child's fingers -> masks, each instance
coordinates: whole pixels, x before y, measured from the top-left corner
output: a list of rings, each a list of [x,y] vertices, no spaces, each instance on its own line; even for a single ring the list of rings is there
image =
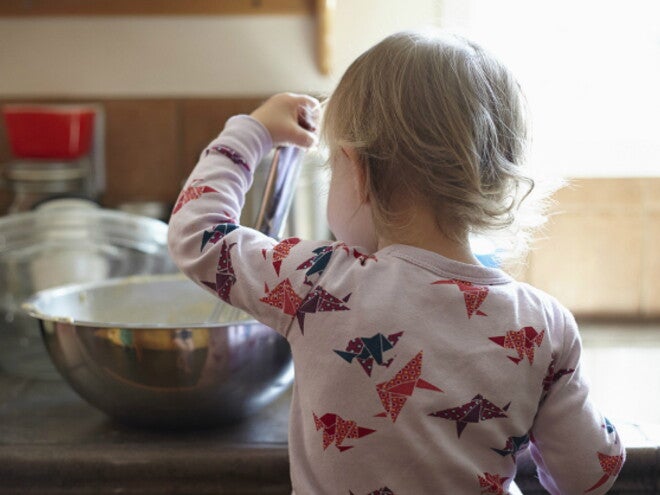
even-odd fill
[[[296,144],[305,147],[310,147],[316,144],[318,138],[316,132],[318,128],[318,123],[320,112],[320,104],[317,99],[307,95],[292,95],[292,99],[294,100],[297,107],[297,122],[298,126],[296,130]]]
[[[305,131],[301,134],[301,145],[306,148],[312,147],[312,146],[316,145],[318,139],[317,135],[313,132]]]
[[[316,130],[316,126],[313,122],[311,117],[304,110],[300,110],[298,117],[298,124],[306,130],[313,132]]]
[[[296,101],[299,107],[306,107],[311,110],[315,109],[320,108],[320,102],[315,98],[311,96],[302,94],[293,94],[291,95]]]
[[[288,137],[285,141],[293,145],[305,148],[308,148],[315,145],[318,139],[316,133],[312,130],[306,129],[304,125],[300,124],[289,127],[288,133]]]
[[[299,108],[298,113],[298,124],[305,129],[312,132],[316,131],[318,127],[319,114],[318,107],[314,108],[310,108],[305,106]]]
[[[272,97],[250,114],[262,123],[270,133],[275,146],[286,144],[303,147],[313,146],[317,141],[316,131],[318,127],[320,111],[320,104],[317,99],[310,96],[290,93],[282,93]]]
[[[320,104],[317,99],[307,95],[295,95],[293,98],[297,106],[297,118],[298,124],[306,130],[314,132],[318,127],[318,123],[320,112]]]

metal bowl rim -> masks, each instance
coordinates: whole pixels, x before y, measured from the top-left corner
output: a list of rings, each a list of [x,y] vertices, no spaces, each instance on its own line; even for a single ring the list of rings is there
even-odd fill
[[[37,210],[17,213],[0,218],[0,226],[16,224],[22,224],[25,219],[39,217],[67,217],[67,213],[75,212],[77,214],[84,217],[104,217],[113,219],[126,220],[133,223],[158,225],[162,229],[167,229],[167,224],[159,219],[123,211],[106,208],[91,208],[76,206],[71,206],[61,207],[50,210]]]
[[[159,324],[105,322],[78,320],[70,317],[49,315],[39,311],[38,304],[40,300],[83,292],[82,291],[128,284],[136,285],[148,282],[175,282],[189,280],[182,273],[175,274],[154,274],[112,278],[101,281],[70,284],[54,287],[37,292],[24,301],[21,306],[24,312],[30,316],[43,321],[63,323],[80,327],[109,328],[116,328],[141,330],[156,329],[201,328],[224,328],[238,324],[243,325],[262,324],[253,318],[219,324],[212,322],[197,322],[190,324],[175,324],[165,323]]]
[[[150,243],[155,245],[162,246],[166,245],[166,237],[169,226],[161,220],[145,216],[108,209],[84,208],[73,206],[49,210],[38,210],[13,214],[0,219],[0,235],[4,235],[4,241],[0,243],[0,253],[25,247],[20,245],[16,247],[12,246],[10,236],[17,232],[22,232],[27,221],[42,220],[45,225],[49,225],[48,219],[62,219],[70,222],[83,221],[88,225],[90,221],[106,220],[129,226],[137,231],[148,229],[151,233]],[[108,237],[109,242],[120,233],[113,231],[115,226],[111,225],[112,237]],[[132,235],[122,236],[131,240],[137,239]],[[144,242],[144,240],[137,237],[138,242]]]

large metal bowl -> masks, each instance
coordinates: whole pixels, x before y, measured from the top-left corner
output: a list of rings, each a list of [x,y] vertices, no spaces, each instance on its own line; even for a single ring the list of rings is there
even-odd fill
[[[20,308],[23,301],[37,291],[67,284],[92,282],[130,275],[173,273],[179,271],[169,257],[166,242],[167,224],[159,220],[96,207],[65,200],[56,200],[44,205],[44,209],[0,217],[0,369],[11,373],[34,378],[52,378],[57,376],[44,349],[37,322],[25,315]]]
[[[90,403],[120,421],[150,427],[184,428],[217,425],[237,420],[258,411],[286,390],[294,378],[289,344],[276,332],[241,311],[229,322],[207,322],[218,300],[180,274],[127,278],[55,288],[38,293],[27,301],[23,308],[39,321],[46,346],[56,367],[76,391]]]

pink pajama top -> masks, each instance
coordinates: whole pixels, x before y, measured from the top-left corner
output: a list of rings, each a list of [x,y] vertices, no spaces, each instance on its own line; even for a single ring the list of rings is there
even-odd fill
[[[273,144],[266,128],[247,115],[230,118],[223,131],[204,152],[181,193],[171,216],[169,235],[170,252],[182,271],[192,280],[276,330],[290,342],[295,369],[289,438],[291,476],[294,493],[301,495],[335,494],[339,495],[506,494],[516,472],[516,457],[529,448],[541,482],[551,494],[603,494],[612,486],[624,461],[625,452],[614,427],[589,401],[589,388],[580,364],[581,342],[573,316],[553,298],[497,269],[461,263],[409,245],[391,245],[373,254],[341,242],[311,241],[292,238],[279,241],[236,223],[255,168]]]

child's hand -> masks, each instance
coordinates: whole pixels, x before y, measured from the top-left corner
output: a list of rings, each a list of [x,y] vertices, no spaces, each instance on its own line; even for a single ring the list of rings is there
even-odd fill
[[[320,102],[311,96],[288,93],[282,93],[273,96],[251,113],[251,117],[259,121],[270,133],[274,146],[287,145],[292,145],[306,148],[314,145],[317,140],[317,124],[319,117]]]

